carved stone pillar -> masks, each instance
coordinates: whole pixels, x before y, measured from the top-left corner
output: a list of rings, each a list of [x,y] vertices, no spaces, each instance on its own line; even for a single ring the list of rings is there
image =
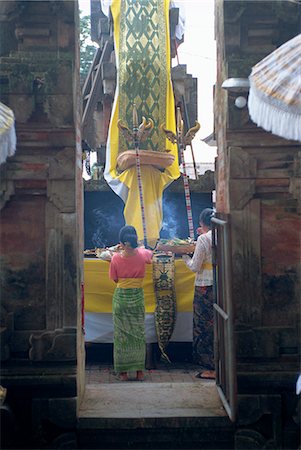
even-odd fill
[[[16,154],[0,167],[1,175],[1,263],[3,276],[1,280],[1,309],[1,334],[5,339],[1,344],[2,368],[2,382],[8,391],[12,409],[20,425],[20,446],[30,446],[33,437],[32,428],[37,423],[49,422],[61,434],[75,427],[77,402],[84,387],[84,341],[81,326],[81,287],[83,279],[82,258],[83,243],[82,176],[82,160],[80,126],[81,98],[79,85],[78,28],[79,15],[77,1],[64,1],[1,2],[1,19],[8,29],[14,29],[14,38],[10,48],[2,51],[0,59],[1,90],[0,99],[13,109],[16,118],[17,146]],[[68,416],[58,415],[57,411],[68,411]]]
[[[235,97],[248,94],[222,89],[221,84],[228,78],[248,78],[253,66],[280,45],[299,33],[300,10],[297,4],[290,2],[276,2],[262,1],[255,7],[252,1],[234,2],[216,1],[217,81],[215,100],[215,126],[218,149],[217,168],[217,211],[229,214],[231,225],[231,259],[233,278],[232,299],[235,316],[236,366],[239,408],[238,419],[239,430],[236,435],[236,448],[282,448],[284,438],[286,423],[291,419],[284,402],[286,397],[294,394],[300,357],[300,343],[298,327],[299,317],[301,226],[300,205],[300,143],[283,139],[266,132],[250,120],[247,107],[241,109],[235,108]],[[267,437],[264,432],[264,422],[269,430]]]

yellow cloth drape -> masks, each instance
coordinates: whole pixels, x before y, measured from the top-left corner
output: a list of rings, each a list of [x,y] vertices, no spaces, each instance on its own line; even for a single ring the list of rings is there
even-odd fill
[[[117,122],[120,118],[124,123],[126,118],[119,115],[119,99],[121,86],[118,84],[116,91],[109,130],[107,145],[105,178],[113,190],[124,200],[125,204],[124,215],[126,223],[135,227],[138,235],[138,239],[143,239],[143,230],[138,186],[137,179],[136,168],[132,167],[119,174],[117,170],[117,158],[119,150],[119,130],[117,126]],[[159,237],[159,233],[162,225],[162,194],[165,187],[180,176],[178,158],[177,146],[164,138],[164,148],[158,150],[161,151],[169,150],[175,157],[174,163],[162,172],[151,166],[141,166],[141,172],[146,220],[147,238],[150,240],[155,240]],[[174,100],[170,71],[169,8],[169,0],[165,0],[162,2],[158,2],[158,7],[162,7],[162,14],[165,14],[165,26],[164,53],[166,57],[164,69],[166,86],[162,88],[162,92],[166,95],[164,116],[166,128],[175,132],[176,130]],[[114,36],[117,71],[122,70],[126,70],[126,63],[122,58],[126,59],[126,55],[119,51],[120,37],[120,9],[122,5],[122,0],[113,0],[111,7],[114,23]],[[150,117],[155,121],[160,119],[155,117]],[[132,124],[127,124],[130,129]],[[131,102],[135,101],[134,97]],[[143,119],[139,116],[139,120]]]
[[[95,312],[112,313],[112,298],[116,285],[113,281],[109,279],[109,262],[97,259],[84,259],[84,274],[85,312]],[[187,268],[186,264],[181,260],[175,260],[175,288],[177,303],[177,312],[191,312],[193,303],[195,274]],[[152,265],[146,265],[146,275],[143,282],[146,314],[155,312],[155,295],[153,286],[152,269]]]
[[[148,242],[158,240],[162,219],[162,196],[165,185],[168,181],[172,181],[172,177],[150,166],[141,166],[141,175],[143,190],[143,197],[145,206],[146,224],[146,229]],[[143,239],[143,231],[141,211],[136,170],[136,168],[131,168],[123,173],[120,177],[126,185],[130,187],[124,211],[125,222],[132,225],[137,229],[138,239]]]

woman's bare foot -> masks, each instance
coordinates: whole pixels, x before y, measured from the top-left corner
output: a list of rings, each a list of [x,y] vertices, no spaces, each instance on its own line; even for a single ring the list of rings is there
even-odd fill
[[[203,379],[215,379],[215,371],[211,370],[205,370],[207,371],[203,371],[198,374],[197,377]]]
[[[121,372],[119,375],[120,380],[123,381],[128,381],[128,377],[127,372]]]
[[[139,381],[143,381],[144,379],[144,375],[143,371],[137,371],[137,374],[136,379]]]

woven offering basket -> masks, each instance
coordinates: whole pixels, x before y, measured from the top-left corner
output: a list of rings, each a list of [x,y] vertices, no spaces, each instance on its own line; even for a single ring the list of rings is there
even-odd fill
[[[167,152],[163,152],[146,150],[139,150],[140,164],[143,165],[151,165],[155,167],[160,169],[164,169],[172,165],[175,159],[175,156]],[[128,169],[128,168],[136,165],[136,150],[127,150],[122,153],[117,157],[117,161],[118,169],[122,171]]]

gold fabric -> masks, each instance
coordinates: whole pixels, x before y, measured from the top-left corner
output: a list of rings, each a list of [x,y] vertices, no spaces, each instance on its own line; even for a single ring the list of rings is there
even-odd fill
[[[109,262],[98,259],[84,259],[85,305],[85,312],[93,312],[112,313],[112,300],[114,291],[116,287],[116,283],[109,279]],[[174,284],[177,303],[177,312],[192,312],[194,289],[195,274],[187,268],[183,260],[175,260],[175,275]],[[153,282],[152,264],[146,266],[146,274],[143,282],[145,305],[145,309],[146,313],[154,313],[156,305],[156,300]]]
[[[203,263],[201,267],[202,270],[212,270],[213,268],[213,267],[212,263]]]
[[[117,288],[124,288],[122,289],[130,288],[128,289],[135,288],[141,288],[143,283],[143,279],[141,278],[122,278],[120,279],[119,279],[117,284]]]

